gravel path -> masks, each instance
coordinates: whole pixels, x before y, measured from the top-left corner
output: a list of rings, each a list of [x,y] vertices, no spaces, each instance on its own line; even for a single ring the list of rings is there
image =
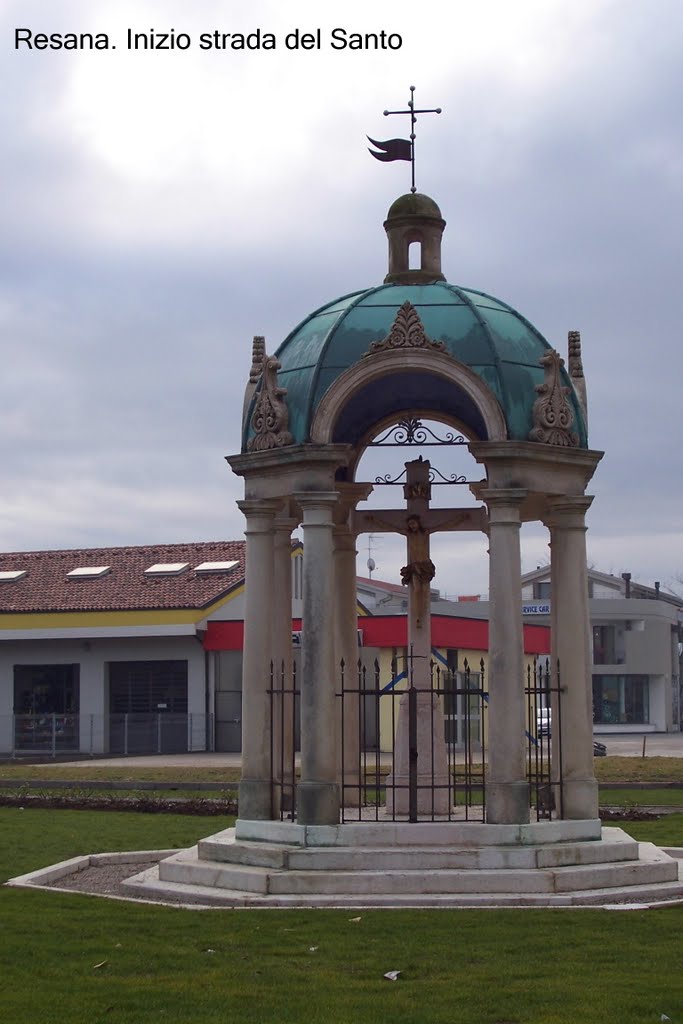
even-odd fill
[[[136,902],[154,902],[194,906],[207,906],[205,899],[183,895],[161,894],[144,891],[137,892],[122,886],[125,880],[151,867],[158,862],[147,859],[136,862],[95,864],[49,883],[45,883],[48,887],[94,895],[115,897]]]

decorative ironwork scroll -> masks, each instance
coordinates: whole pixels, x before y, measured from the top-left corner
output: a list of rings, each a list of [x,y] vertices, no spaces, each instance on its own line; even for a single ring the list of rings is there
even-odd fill
[[[467,443],[463,435],[448,431],[444,438],[440,438],[430,427],[424,425],[420,419],[415,417],[405,417],[390,428],[378,438],[370,443],[370,446],[391,446],[400,447],[408,445],[433,446],[454,445],[463,445]]]
[[[444,343],[431,340],[426,334],[424,327],[415,307],[407,299],[399,309],[389,333],[384,339],[372,343],[365,357],[386,351],[411,349],[418,348],[433,351],[446,352],[446,347]]]
[[[574,447],[579,446],[579,435],[571,429],[574,423],[574,411],[567,397],[571,389],[563,385],[560,372],[565,362],[556,350],[551,349],[542,356],[540,362],[545,371],[544,382],[535,388],[539,395],[534,404],[532,413],[534,426],[529,435],[529,440],[557,446]]]
[[[456,484],[467,484],[473,481],[468,480],[465,475],[461,475],[454,473],[446,476],[439,470],[432,466],[429,471],[429,480],[431,485]],[[405,483],[406,472],[405,467],[397,476],[392,477],[391,473],[375,476],[374,484],[385,485],[401,485]]]
[[[282,364],[274,357],[264,355],[260,389],[257,395],[251,425],[255,432],[246,445],[249,452],[262,451],[292,445],[294,441],[292,434],[288,431],[289,412],[285,397],[288,389],[279,386],[277,380],[277,372]]]

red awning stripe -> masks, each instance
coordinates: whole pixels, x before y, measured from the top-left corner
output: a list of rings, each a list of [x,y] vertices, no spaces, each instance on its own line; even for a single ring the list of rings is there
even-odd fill
[[[432,646],[444,649],[477,650],[484,652],[488,650],[488,621],[436,615],[432,617]],[[406,647],[408,643],[406,616],[369,616],[358,618],[358,627],[362,633],[364,646],[381,648]],[[242,650],[244,642],[244,623],[240,621],[210,621],[204,637],[204,647],[207,651]],[[550,653],[550,627],[524,624],[524,650],[526,654],[546,655]],[[301,631],[301,620],[295,619],[292,623],[292,631]]]

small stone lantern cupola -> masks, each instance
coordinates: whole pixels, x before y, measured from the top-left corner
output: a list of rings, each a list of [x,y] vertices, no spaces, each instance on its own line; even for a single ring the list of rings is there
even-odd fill
[[[445,280],[441,267],[441,239],[446,223],[437,204],[428,196],[418,193],[410,193],[400,197],[391,205],[384,226],[389,240],[389,271],[383,283],[422,284]],[[420,269],[410,269],[409,255],[410,245],[417,242],[420,250]]]

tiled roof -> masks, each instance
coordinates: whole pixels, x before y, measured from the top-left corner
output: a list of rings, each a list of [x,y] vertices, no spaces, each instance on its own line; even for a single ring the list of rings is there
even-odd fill
[[[169,610],[186,608],[203,609],[243,582],[245,569],[245,541],[218,541],[195,543],[25,552],[0,554],[0,570],[26,570],[26,575],[12,582],[0,582],[0,613]],[[185,563],[190,567],[179,575],[146,576],[144,571],[156,563]],[[97,578],[67,579],[67,573],[77,567],[110,566],[110,572]],[[238,564],[224,572],[197,573],[193,570],[202,562],[234,561]]]
[[[393,593],[407,597],[407,588],[403,585],[394,584],[376,579],[357,577],[357,582],[359,586]]]

